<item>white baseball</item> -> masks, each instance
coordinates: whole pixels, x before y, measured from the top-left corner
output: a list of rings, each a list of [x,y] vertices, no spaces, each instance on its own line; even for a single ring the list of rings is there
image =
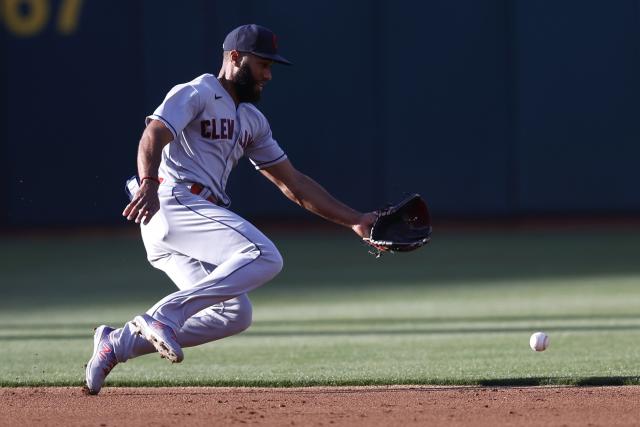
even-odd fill
[[[548,348],[550,339],[546,333],[542,332],[537,332],[532,334],[530,338],[530,342],[529,343],[532,350],[539,352],[546,350]]]

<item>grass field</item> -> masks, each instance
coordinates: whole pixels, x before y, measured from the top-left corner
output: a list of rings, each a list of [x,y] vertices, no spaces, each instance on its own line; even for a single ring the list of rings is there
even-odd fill
[[[106,385],[254,385],[267,386],[405,384],[533,385],[540,384],[640,384],[640,229],[578,232],[502,231],[436,233],[432,245],[417,252],[374,258],[349,234],[316,233],[303,239],[290,232],[270,234],[282,251],[286,266],[279,278],[250,295],[254,304],[254,325],[244,334],[196,348],[186,349],[184,364],[172,365],[156,356],[146,356],[117,366]],[[141,241],[134,235],[0,238],[0,386],[79,385],[83,383],[83,366],[91,352],[93,327],[103,323],[120,325],[175,288],[166,277],[147,265]],[[550,333],[551,345],[548,351],[536,354],[528,348],[529,335],[539,329]]]

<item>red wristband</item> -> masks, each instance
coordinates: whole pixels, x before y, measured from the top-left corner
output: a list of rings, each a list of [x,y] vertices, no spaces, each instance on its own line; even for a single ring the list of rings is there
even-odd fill
[[[159,184],[161,183],[159,178],[155,177],[147,176],[141,178],[141,183],[145,180],[151,180]]]

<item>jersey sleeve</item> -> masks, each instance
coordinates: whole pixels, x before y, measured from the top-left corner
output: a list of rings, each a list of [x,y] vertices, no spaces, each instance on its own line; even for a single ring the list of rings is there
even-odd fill
[[[153,119],[163,122],[172,133],[175,139],[190,122],[198,115],[202,108],[200,104],[200,97],[197,89],[189,84],[180,84],[171,89],[164,100],[151,115],[146,118],[147,125]]]
[[[269,123],[263,115],[259,112],[258,119],[258,128],[252,142],[245,148],[245,154],[249,159],[253,166],[258,170],[272,166],[288,158],[283,150],[273,138]]]

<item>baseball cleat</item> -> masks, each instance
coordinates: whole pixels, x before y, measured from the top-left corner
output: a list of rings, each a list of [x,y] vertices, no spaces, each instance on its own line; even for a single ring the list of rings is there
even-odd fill
[[[153,345],[163,358],[165,358],[174,363],[180,363],[183,359],[183,353],[181,347],[178,343],[175,333],[170,327],[146,314],[134,317],[132,323],[136,332],[143,337]]]
[[[102,325],[95,329],[94,338],[94,346],[93,353],[86,366],[86,384],[84,388],[85,394],[95,395],[99,393],[107,376],[113,368],[118,362],[115,355],[113,347],[108,338],[108,334],[115,329],[105,325]]]

